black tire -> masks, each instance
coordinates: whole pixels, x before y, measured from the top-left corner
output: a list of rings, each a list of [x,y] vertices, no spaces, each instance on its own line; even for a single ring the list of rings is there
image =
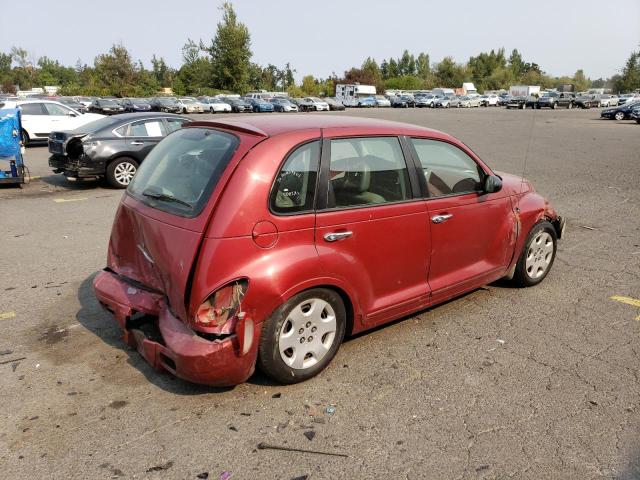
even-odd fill
[[[264,324],[260,340],[258,358],[258,365],[263,372],[278,382],[285,384],[291,384],[304,381],[320,373],[331,361],[337,352],[344,337],[346,325],[346,313],[343,301],[337,293],[331,290],[320,288],[315,288],[297,294],[278,308]],[[287,329],[287,325],[293,329],[293,324],[289,318],[290,312],[299,307],[303,308],[305,302],[313,299],[319,299],[329,304],[334,313],[336,328],[331,345],[322,358],[308,368],[296,369],[288,365],[283,359],[288,349],[281,354],[279,340],[282,331]],[[302,339],[313,330],[314,324],[309,322],[303,328]],[[299,331],[290,330],[296,338]],[[292,360],[296,354],[295,350],[292,350]],[[306,359],[308,354],[303,358]]]
[[[515,285],[521,287],[530,287],[539,284],[547,276],[553,265],[557,250],[557,237],[556,232],[552,224],[547,221],[541,221],[534,226],[531,230],[524,245],[523,249],[517,263],[513,280]],[[540,276],[532,277],[531,273],[527,271],[526,260],[531,255],[543,255],[536,250],[536,242],[545,232],[550,237],[553,244],[550,260],[545,269]]]
[[[553,103],[551,108],[555,110],[557,108],[557,104],[555,102]]]
[[[23,128],[22,133],[22,141],[23,145],[25,148],[29,146],[30,144],[30,138],[27,132]]]
[[[614,116],[614,119],[618,121],[624,120],[624,116],[625,117],[623,112],[619,111],[620,112],[616,112]]]
[[[120,157],[108,164],[106,171],[106,179],[109,185],[115,188],[122,189],[126,188],[137,171],[139,165],[137,161],[129,157]],[[121,172],[123,170],[131,170],[127,165],[131,165],[134,169],[133,174],[127,180]]]

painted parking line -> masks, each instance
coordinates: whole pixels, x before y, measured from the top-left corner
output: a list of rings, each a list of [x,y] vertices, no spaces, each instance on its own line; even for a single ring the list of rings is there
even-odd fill
[[[630,297],[616,295],[609,298],[613,299],[612,300],[639,308],[640,308],[640,300],[635,299]],[[636,316],[636,320],[640,321],[640,315]]]
[[[11,312],[0,313],[0,320],[8,319],[12,318],[16,316],[16,312],[14,311],[9,311]]]
[[[60,198],[52,200],[56,203],[63,203],[70,202],[83,201],[89,199],[85,197],[80,197],[82,198],[76,198],[66,199]]]

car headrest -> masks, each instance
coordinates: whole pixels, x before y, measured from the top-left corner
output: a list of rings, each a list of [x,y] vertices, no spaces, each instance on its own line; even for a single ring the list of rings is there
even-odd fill
[[[360,193],[368,191],[371,181],[371,172],[370,168],[362,158],[355,158],[344,161],[346,168],[343,177],[335,179],[335,188],[340,190]]]

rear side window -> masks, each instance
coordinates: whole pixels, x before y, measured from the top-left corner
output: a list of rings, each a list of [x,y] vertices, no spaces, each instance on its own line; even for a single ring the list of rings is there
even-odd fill
[[[213,129],[197,128],[190,128],[177,131],[160,142],[148,155],[128,188],[128,193],[144,203],[154,208],[185,217],[194,217],[200,213],[233,155],[239,143],[238,138],[233,135]]]
[[[315,192],[320,153],[320,141],[313,141],[297,148],[288,157],[276,178],[270,199],[270,207],[273,212],[279,214],[287,214],[298,213],[312,210],[314,205]]]
[[[336,139],[331,141],[331,155],[329,185],[328,208],[370,205],[375,205],[406,200],[411,198],[408,172],[398,137],[366,137],[362,138]]]
[[[165,135],[165,130],[161,120],[146,120],[132,123],[129,132],[129,136],[136,137],[161,137]]]
[[[482,190],[482,182],[483,173],[479,165],[468,155],[457,147],[445,142],[426,139],[411,139],[421,164],[427,185],[429,196],[434,197],[463,194]]]
[[[25,103],[20,106],[22,111],[22,115],[46,115],[48,114],[44,111],[42,103]]]
[[[181,128],[188,121],[183,119],[182,119],[169,118],[165,119],[167,123],[169,132],[170,133]]]

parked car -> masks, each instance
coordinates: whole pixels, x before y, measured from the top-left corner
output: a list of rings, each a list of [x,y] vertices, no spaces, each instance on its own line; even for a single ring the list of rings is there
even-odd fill
[[[623,94],[618,97],[618,105],[621,105],[631,100],[635,100],[638,95],[634,94]]]
[[[204,109],[201,103],[194,98],[184,97],[177,100],[183,114],[198,113],[203,113]]]
[[[291,102],[288,98],[282,97],[276,97],[269,100],[273,105],[275,112],[298,112],[299,110],[297,106]]]
[[[601,111],[601,118],[610,119],[614,119],[619,121],[623,120],[630,119],[632,111],[640,106],[640,99],[638,100],[629,102],[629,101],[622,105],[612,108],[606,108]]]
[[[614,95],[604,94],[600,96],[600,102],[602,107],[610,107],[617,106],[619,102],[618,101],[618,97]]]
[[[63,104],[79,112],[84,114],[89,112],[89,108],[83,104],[77,101],[72,97],[62,96],[64,97],[59,97],[58,101]]]
[[[257,113],[260,112],[274,112],[274,105],[271,103],[266,101],[259,97],[254,98],[245,98],[244,100],[252,107],[252,111]]]
[[[460,107],[464,108],[479,107],[480,107],[481,103],[481,101],[480,96],[461,96],[460,99]]]
[[[600,107],[600,101],[598,95],[580,95],[575,98],[574,105],[579,108],[588,109],[594,107]]]
[[[321,99],[314,97],[304,97],[300,102],[298,106],[301,111],[329,111],[330,109],[329,105]]]
[[[182,127],[189,119],[182,116],[163,113],[149,112],[147,113],[128,113],[112,117],[104,117],[75,129],[51,132],[48,139],[50,152],[49,165],[55,173],[63,173],[65,177],[77,180],[104,178],[114,188],[126,188],[137,171],[140,164],[159,141],[169,133]]]
[[[630,118],[634,120],[639,124],[640,124],[640,105],[639,105],[632,109],[631,115],[630,113]]]
[[[199,97],[198,99],[202,106],[204,110],[210,113],[227,113],[232,111],[231,105],[219,98],[205,97]]]
[[[345,106],[344,105],[340,100],[335,97],[325,97],[323,100],[328,104],[331,111],[341,111],[345,110]]]
[[[499,95],[498,106],[507,106],[508,103],[511,98],[511,96],[505,93],[506,94],[503,94]]]
[[[91,97],[79,96],[74,96],[76,97],[72,97],[75,101],[82,104],[88,109],[95,99],[96,98]]]
[[[231,106],[232,112],[240,113],[245,112],[252,112],[254,107],[240,98],[230,97],[223,97],[220,99]]]
[[[376,104],[377,107],[381,107],[386,108],[391,107],[391,102],[388,98],[383,95],[377,95],[373,98],[375,98]]]
[[[539,98],[536,104],[536,108],[547,108],[556,109],[558,106],[559,93],[555,92],[543,92]]]
[[[149,100],[153,111],[168,113],[181,113],[181,106],[175,97],[156,97]]]
[[[572,109],[575,105],[576,95],[571,92],[560,92],[557,97],[556,103],[559,108],[563,108]]]
[[[414,107],[416,106],[416,102],[413,96],[407,95],[400,95],[392,98],[391,104],[393,108],[403,108]]]
[[[376,99],[372,96],[368,96],[370,97],[363,97],[358,99],[357,107],[365,107],[367,108],[376,107],[377,105]]]
[[[551,270],[565,222],[527,180],[505,173],[496,173],[466,145],[448,134],[420,127],[357,117],[285,116],[248,118],[241,123],[226,121],[188,125],[166,138],[150,153],[123,196],[113,223],[106,267],[92,281],[97,299],[114,317],[123,332],[124,342],[138,351],[155,368],[189,381],[211,385],[233,385],[246,381],[257,367],[279,383],[298,383],[317,375],[333,360],[344,338],[429,308],[504,277],[525,288],[540,284]]]
[[[0,108],[20,108],[22,113],[22,141],[24,146],[28,146],[33,143],[37,143],[46,142],[51,131],[58,129],[72,129],[104,117],[101,115],[93,113],[87,113],[83,114],[69,107],[58,102],[45,100],[4,100],[0,102]]]
[[[487,95],[482,95],[478,98],[480,98],[480,105],[484,107],[494,106],[498,106],[499,99],[498,95],[494,94],[485,94]]]
[[[454,95],[448,95],[437,99],[434,103],[434,108],[448,108],[455,107],[460,108],[460,101],[458,97]]]
[[[122,105],[126,112],[146,112],[151,111],[151,105],[148,100],[141,98],[123,98]]]
[[[119,103],[112,99],[107,99],[101,98],[94,101],[89,108],[90,112],[97,113],[104,115],[110,115],[122,113],[124,112],[124,107],[119,104]]]
[[[435,106],[435,102],[440,98],[443,98],[443,96],[438,96],[431,94],[424,95],[414,95],[415,103],[415,107],[421,108],[428,107],[432,108]]]
[[[515,97],[510,97],[506,106],[507,109],[511,109],[515,108],[520,109],[525,109],[527,106],[527,97],[523,96],[513,96]]]

